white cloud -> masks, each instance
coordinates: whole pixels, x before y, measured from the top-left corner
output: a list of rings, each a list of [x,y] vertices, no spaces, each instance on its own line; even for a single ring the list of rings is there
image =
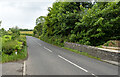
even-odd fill
[[[48,12],[47,9],[47,8],[52,6],[52,3],[55,1],[51,0],[28,0],[30,1],[26,0],[16,0],[18,1],[14,0],[1,0],[0,5],[0,20],[2,20],[2,26],[0,26],[8,30],[10,27],[17,26],[21,28],[26,28],[33,29],[35,25],[36,18],[40,16],[46,16]]]
[[[11,1],[12,2],[55,2],[57,0],[0,0],[2,2],[6,2],[4,1],[9,2]]]

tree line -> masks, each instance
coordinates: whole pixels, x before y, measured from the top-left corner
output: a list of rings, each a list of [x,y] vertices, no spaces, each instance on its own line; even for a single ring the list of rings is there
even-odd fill
[[[31,29],[25,29],[19,28],[19,31],[34,31]],[[9,28],[10,31],[12,28]],[[16,27],[17,27],[17,26],[16,25]]]
[[[63,46],[64,42],[73,42],[86,45],[98,46],[104,44],[106,41],[111,40],[119,40],[120,38],[120,1],[118,2],[97,2],[93,4],[92,2],[61,2],[57,1],[59,2],[54,2],[52,6],[48,8],[49,14],[48,12],[47,16],[41,16],[36,19],[36,25],[33,30],[34,36],[39,37],[40,37],[41,40],[54,44],[58,45]]]

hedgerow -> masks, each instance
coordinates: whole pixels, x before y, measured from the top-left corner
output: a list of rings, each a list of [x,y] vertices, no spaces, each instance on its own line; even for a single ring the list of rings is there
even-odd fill
[[[119,40],[120,38],[120,1],[118,2],[98,2],[94,4],[93,4],[89,2],[58,2],[60,1],[53,3],[53,6],[48,8],[49,13],[48,13],[46,17],[44,16],[40,16],[40,17],[36,19],[36,25],[33,32],[37,37],[40,36],[40,40],[41,39],[50,43],[56,44],[62,46],[65,41],[88,45],[97,46],[104,44],[106,41],[111,40]]]

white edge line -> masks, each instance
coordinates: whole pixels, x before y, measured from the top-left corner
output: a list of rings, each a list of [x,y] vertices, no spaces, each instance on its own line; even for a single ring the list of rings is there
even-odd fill
[[[73,65],[86,72],[89,72],[87,70],[83,68],[72,62],[59,55],[57,56],[59,57]]]
[[[45,47],[44,46],[45,49],[51,52],[53,52],[51,50]]]
[[[24,60],[23,72],[23,75],[27,74],[26,73],[26,66],[24,65],[26,65]]]

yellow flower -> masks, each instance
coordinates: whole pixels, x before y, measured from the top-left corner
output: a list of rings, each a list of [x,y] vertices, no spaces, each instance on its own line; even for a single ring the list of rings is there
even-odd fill
[[[91,10],[89,7],[89,12]]]
[[[80,7],[83,7],[81,4]]]

